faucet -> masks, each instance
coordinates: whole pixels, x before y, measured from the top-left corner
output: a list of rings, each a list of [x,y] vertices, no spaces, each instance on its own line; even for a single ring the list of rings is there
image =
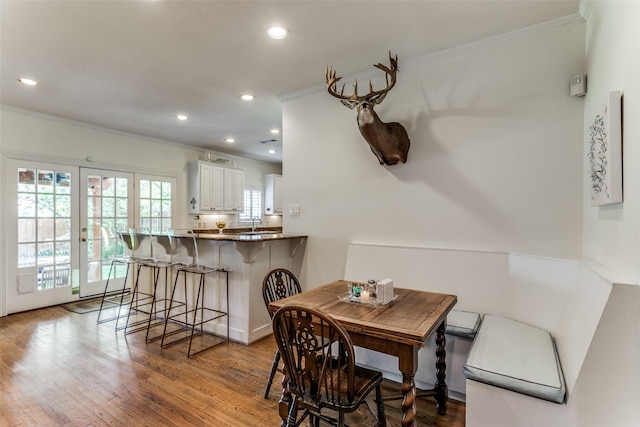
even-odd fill
[[[252,220],[252,232],[254,232],[256,231],[255,220],[258,220],[261,225],[262,223],[262,218],[260,217],[253,217]]]

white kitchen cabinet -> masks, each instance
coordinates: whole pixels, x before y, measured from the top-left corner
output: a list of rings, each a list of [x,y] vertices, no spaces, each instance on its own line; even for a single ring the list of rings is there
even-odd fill
[[[189,161],[188,166],[188,210],[189,214],[210,213],[243,213],[244,201],[244,170],[224,168],[209,162],[201,161]]]
[[[223,205],[226,212],[235,213],[241,213],[244,209],[244,171],[236,169],[224,169],[224,201]]]
[[[265,208],[264,213],[267,215],[283,215],[282,192],[282,176],[277,174],[264,174],[264,192]]]
[[[224,201],[223,197],[224,169],[208,162],[192,161],[188,163],[188,205],[189,213],[193,214],[202,213],[223,212],[224,208]]]

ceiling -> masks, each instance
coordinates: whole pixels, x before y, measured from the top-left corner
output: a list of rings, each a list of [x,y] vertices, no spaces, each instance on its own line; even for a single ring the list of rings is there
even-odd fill
[[[424,55],[490,37],[558,17],[578,13],[579,0],[423,1],[220,1],[150,0],[110,1],[0,0],[0,103],[41,113],[147,137],[155,138],[273,163],[281,163],[283,134],[273,135],[270,130],[282,127],[280,96],[324,85],[324,68],[330,64],[343,76],[371,69],[371,64],[386,61],[388,50],[398,54],[401,69],[403,59]],[[290,33],[283,41],[267,38],[266,29],[275,24],[286,27]],[[29,87],[17,82],[18,77],[26,77],[39,81],[37,86]],[[249,103],[238,98],[242,93],[252,93],[257,98]],[[178,121],[175,116],[180,113],[189,115],[188,121]],[[229,137],[235,138],[235,143],[224,142]],[[276,149],[276,154],[268,154],[268,148]]]

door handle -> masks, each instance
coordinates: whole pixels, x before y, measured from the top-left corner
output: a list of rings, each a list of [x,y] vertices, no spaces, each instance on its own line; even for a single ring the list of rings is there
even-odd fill
[[[82,237],[81,240],[81,241],[86,242],[87,240],[87,238],[86,237]]]

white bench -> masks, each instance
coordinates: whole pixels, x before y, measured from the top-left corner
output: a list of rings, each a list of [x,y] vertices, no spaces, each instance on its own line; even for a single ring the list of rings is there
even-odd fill
[[[479,313],[457,310],[451,310],[447,317],[445,333],[453,336],[470,339],[474,339],[480,326],[481,321],[481,317]]]
[[[583,262],[498,252],[412,247],[353,243],[349,244],[344,279],[359,281],[392,277],[395,286],[454,294],[458,296],[457,310],[481,313],[511,319],[549,332],[554,339],[562,368],[566,390],[565,402],[569,399],[577,381],[590,344],[613,286]],[[466,400],[466,427],[539,426],[537,413],[545,411],[557,419],[564,418],[558,413],[567,405],[554,403],[470,379],[465,379],[463,369],[472,342],[451,335],[447,342],[447,381],[451,397]],[[421,351],[416,383],[418,387],[430,388],[434,381],[434,343],[430,342],[427,349]],[[384,369],[386,377],[397,380],[397,361],[363,350],[357,357],[368,365]]]
[[[550,333],[539,328],[511,319],[499,316],[486,315],[481,328],[476,337],[464,367],[464,371],[466,378],[542,399],[557,403],[564,403],[566,389],[563,373],[554,340]]]

